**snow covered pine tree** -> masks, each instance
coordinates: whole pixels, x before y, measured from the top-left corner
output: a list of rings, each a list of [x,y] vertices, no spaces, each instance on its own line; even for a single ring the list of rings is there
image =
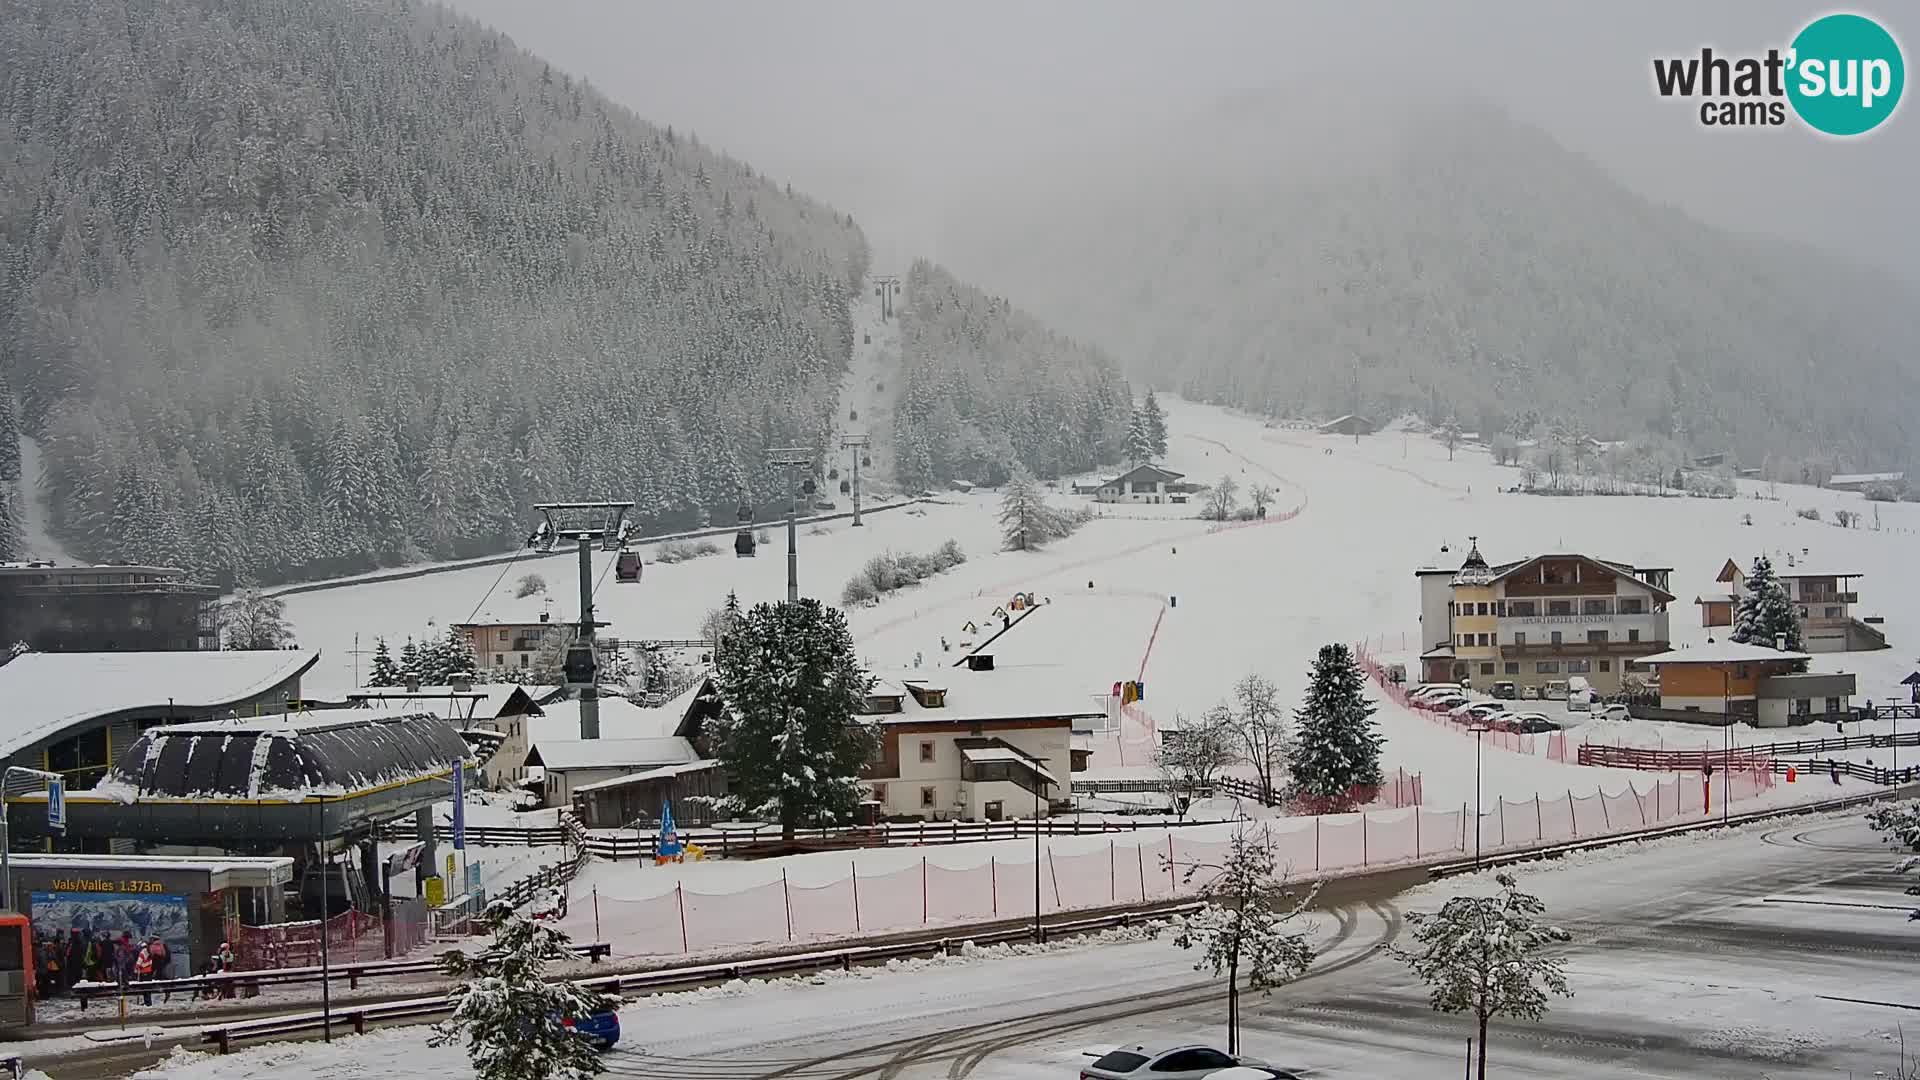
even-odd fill
[[[454,1015],[435,1026],[430,1046],[452,1045],[464,1037],[477,1080],[583,1080],[605,1070],[591,1043],[564,1025],[616,1008],[617,999],[568,981],[548,982],[542,973],[549,962],[571,958],[568,936],[546,922],[525,918],[503,901],[495,901],[480,918],[493,937],[488,950],[473,956],[456,949],[442,955],[442,969],[460,981],[449,993]]]
[[[1149,389],[1145,396],[1140,412],[1150,450],[1155,457],[1164,457],[1168,450],[1168,434],[1165,416],[1153,391]]]
[[[1745,584],[1745,593],[1740,602],[1733,631],[1729,636],[1734,642],[1774,648],[1780,636],[1784,634],[1787,651],[1803,651],[1803,641],[1792,602],[1783,583],[1777,577],[1769,560],[1762,555],[1757,556]]]
[[[1058,513],[1046,504],[1032,474],[1016,461],[1012,467],[1000,514],[1004,550],[1015,551],[1036,550],[1062,533],[1062,527]]]
[[[730,793],[713,802],[724,813],[781,823],[783,838],[791,839],[802,822],[849,820],[861,799],[857,778],[878,746],[878,730],[859,716],[871,682],[858,663],[843,613],[809,597],[791,603],[759,604],[746,613],[717,656],[714,678],[722,708],[708,726],[716,758],[722,762],[730,779]]]
[[[1310,672],[1310,685],[1301,707],[1295,712],[1296,732],[1291,765],[1292,796],[1323,813],[1347,808],[1360,789],[1381,783],[1380,750],[1383,739],[1372,716],[1376,708],[1366,696],[1364,677],[1346,645],[1335,643],[1321,647]]]
[[[1152,461],[1154,454],[1154,446],[1150,426],[1142,410],[1136,407],[1131,411],[1125,438],[1125,452],[1129,464],[1136,465]]]
[[[373,687],[390,687],[402,685],[403,681],[399,667],[395,662],[385,637],[377,638],[367,685]]]
[[[1228,1053],[1239,1052],[1239,975],[1244,969],[1249,988],[1265,991],[1301,976],[1316,955],[1305,931],[1289,931],[1285,927],[1311,903],[1318,885],[1298,899],[1288,890],[1285,869],[1278,866],[1274,840],[1267,824],[1242,823],[1232,835],[1224,862],[1188,864],[1185,879],[1202,881],[1197,892],[1206,906],[1177,923],[1173,943],[1179,948],[1201,950],[1195,970],[1209,970],[1228,979]]]
[[[1515,877],[1502,873],[1495,878],[1502,891],[1494,896],[1462,896],[1449,899],[1437,913],[1408,913],[1419,950],[1389,949],[1429,986],[1431,1008],[1444,1013],[1470,1012],[1476,1018],[1479,1050],[1477,1076],[1486,1080],[1486,1037],[1489,1019],[1501,1015],[1534,1021],[1546,1013],[1548,992],[1570,997],[1562,960],[1541,953],[1549,945],[1570,940],[1569,933],[1542,920],[1545,909],[1539,898],[1518,891]]]
[[[1920,801],[1910,801],[1890,806],[1877,808],[1868,814],[1869,825],[1874,831],[1882,833],[1884,841],[1903,847],[1909,852],[1894,868],[1896,873],[1908,873],[1920,866]],[[1907,896],[1920,896],[1920,884],[1907,886],[1904,891]],[[1920,908],[1909,912],[1909,921],[1920,920]]]

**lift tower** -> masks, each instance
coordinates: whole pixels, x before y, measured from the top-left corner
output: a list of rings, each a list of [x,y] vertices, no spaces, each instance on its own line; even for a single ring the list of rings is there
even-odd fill
[[[597,679],[599,667],[594,648],[595,629],[606,624],[595,621],[593,603],[594,589],[592,555],[596,540],[606,548],[617,551],[629,540],[633,527],[626,517],[634,503],[604,501],[539,504],[534,508],[543,515],[543,521],[529,537],[526,545],[550,552],[563,540],[572,540],[577,544],[580,599],[580,611],[577,635],[567,646],[563,667],[566,686],[577,694],[581,707],[581,739],[590,741],[600,738]]]

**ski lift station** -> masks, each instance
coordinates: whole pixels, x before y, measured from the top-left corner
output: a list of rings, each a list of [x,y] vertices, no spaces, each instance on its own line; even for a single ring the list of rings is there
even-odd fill
[[[0,842],[19,852],[40,847],[62,862],[58,879],[81,884],[153,879],[141,869],[143,855],[176,863],[212,852],[276,859],[308,871],[324,853],[358,850],[360,876],[368,889],[381,888],[374,831],[382,824],[412,815],[431,856],[431,806],[451,795],[453,770],[471,765],[469,746],[451,722],[429,712],[358,709],[303,711],[299,680],[320,658],[309,650],[141,653],[28,653],[1,667],[0,755],[8,767]],[[55,775],[64,782],[65,829],[49,829],[47,780]],[[242,865],[244,880],[206,878],[203,891],[273,887]],[[275,905],[256,900],[260,915],[276,916]],[[69,885],[59,891],[114,892]]]

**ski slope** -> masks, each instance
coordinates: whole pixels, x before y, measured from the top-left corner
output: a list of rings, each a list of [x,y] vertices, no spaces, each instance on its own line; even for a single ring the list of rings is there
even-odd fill
[[[1815,669],[1854,671],[1862,699],[1894,696],[1920,648],[1920,582],[1904,569],[1920,529],[1920,504],[1878,504],[1881,529],[1871,529],[1872,508],[1858,495],[1792,486],[1743,485],[1742,498],[1545,497],[1503,493],[1519,476],[1471,447],[1455,454],[1425,435],[1394,432],[1354,439],[1279,428],[1221,409],[1164,398],[1173,437],[1167,465],[1196,481],[1272,484],[1277,496],[1266,522],[1223,528],[1194,518],[1198,506],[1107,506],[1078,533],[1039,552],[999,553],[996,494],[944,495],[936,505],[871,515],[859,530],[842,521],[799,535],[801,591],[832,600],[863,561],[882,550],[925,551],[952,537],[970,556],[967,564],[848,616],[862,658],[877,668],[938,667],[958,659],[969,620],[984,641],[992,611],[1020,591],[1051,602],[992,646],[998,664],[1048,667],[1067,685],[1097,695],[1119,680],[1144,678],[1147,708],[1162,727],[1221,700],[1240,677],[1259,672],[1297,701],[1315,650],[1329,642],[1371,641],[1376,649],[1418,651],[1417,566],[1458,564],[1473,535],[1490,562],[1561,550],[1672,569],[1671,633],[1677,645],[1706,640],[1692,597],[1715,590],[1713,578],[1728,557],[1747,563],[1759,552],[1858,571],[1862,614],[1883,614],[1891,651],[1817,656]],[[350,682],[350,650],[356,631],[362,646],[474,617],[575,617],[575,588],[564,560],[546,560],[547,598],[512,600],[519,569],[491,567],[291,596],[286,606],[302,643],[325,653],[309,684],[318,687]],[[608,555],[596,554],[596,613],[619,638],[694,636],[703,614],[735,590],[745,603],[781,599],[785,589],[784,538],[777,527],[756,559],[720,555],[673,565],[648,565],[641,584],[614,585]],[[1385,705],[1386,764],[1423,773],[1430,804],[1456,803],[1474,798],[1474,741]],[[1480,756],[1486,797],[1620,790],[1632,776],[1488,749]],[[1799,508],[1868,510],[1869,527],[1846,529],[1796,517]]]

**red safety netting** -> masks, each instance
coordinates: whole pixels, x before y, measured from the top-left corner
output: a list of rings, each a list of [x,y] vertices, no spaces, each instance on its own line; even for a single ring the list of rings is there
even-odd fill
[[[851,872],[856,879],[860,930],[902,929],[927,925],[930,915],[930,899],[927,891],[928,877],[923,865],[906,867],[882,874],[859,873],[856,864]]]
[[[779,911],[782,889],[781,883],[769,883],[732,893],[701,893],[681,888],[680,897],[686,947],[690,951],[782,940],[786,938],[785,927],[769,914]]]
[[[988,920],[997,916],[991,874],[982,872],[979,867],[957,870],[929,864],[926,871],[928,882],[928,908],[930,920],[937,922],[953,922],[967,920]]]
[[[788,885],[785,890],[785,899],[789,907],[794,940],[802,940],[849,935],[856,932],[853,881],[849,877],[823,886],[807,887]]]

